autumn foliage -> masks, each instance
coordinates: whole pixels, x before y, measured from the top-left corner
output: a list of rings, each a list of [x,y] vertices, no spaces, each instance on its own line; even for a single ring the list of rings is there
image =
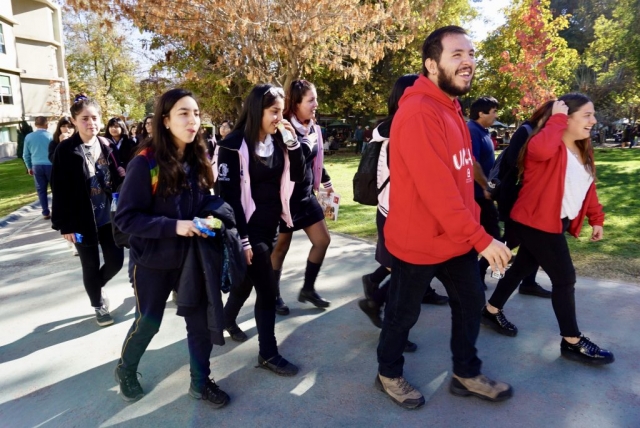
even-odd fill
[[[368,77],[371,67],[384,56],[385,52],[401,49],[414,39],[413,30],[432,14],[434,17],[444,0],[431,0],[421,14],[411,13],[412,0],[364,1],[356,0],[94,0],[69,0],[69,4],[78,9],[108,12],[115,16],[123,15],[129,18],[140,28],[171,40],[178,40],[188,49],[203,45],[215,54],[212,66],[229,79],[241,78],[253,82],[272,82],[284,85],[315,68],[325,68],[356,80]]]
[[[521,49],[517,56],[513,57],[507,50],[501,54],[505,64],[499,69],[501,73],[508,73],[511,78],[510,87],[518,89],[522,96],[519,103],[521,107],[514,111],[514,115],[522,120],[540,105],[554,96],[554,89],[547,76],[547,67],[553,59],[553,55],[556,50],[547,31],[547,23],[542,10],[542,6],[539,0],[532,0],[522,18],[522,26],[514,33]]]

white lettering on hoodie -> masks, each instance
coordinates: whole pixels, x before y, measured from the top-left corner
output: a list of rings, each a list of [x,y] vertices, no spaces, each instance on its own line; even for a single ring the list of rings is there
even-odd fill
[[[472,155],[471,150],[467,148],[464,148],[459,151],[459,154],[453,154],[453,160],[454,166],[457,170],[461,170],[463,166],[469,165],[473,165],[473,159]]]

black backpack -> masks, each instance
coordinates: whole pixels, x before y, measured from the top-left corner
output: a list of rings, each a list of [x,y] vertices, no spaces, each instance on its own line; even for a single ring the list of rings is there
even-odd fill
[[[521,186],[518,179],[519,173],[517,164],[510,165],[504,160],[510,155],[513,150],[522,150],[524,143],[522,147],[517,147],[510,145],[506,147],[498,157],[487,178],[495,186],[491,192],[492,197],[498,204],[498,210],[502,220],[508,219],[511,211],[517,199]],[[521,126],[527,131],[527,135],[530,136],[533,130],[529,123],[525,123]]]
[[[378,160],[383,142],[374,140],[367,143],[363,151],[357,171],[354,176],[353,181],[353,187],[354,201],[364,205],[374,206],[378,205],[378,194],[389,184],[389,178],[387,178],[380,188],[377,188],[377,170]]]

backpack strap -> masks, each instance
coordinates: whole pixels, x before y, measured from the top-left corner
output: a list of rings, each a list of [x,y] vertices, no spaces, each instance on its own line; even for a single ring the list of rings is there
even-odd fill
[[[155,195],[157,190],[158,184],[158,180],[159,168],[155,159],[153,152],[150,148],[146,148],[141,150],[138,156],[143,156],[146,158],[149,168],[151,179],[151,183],[152,195]]]

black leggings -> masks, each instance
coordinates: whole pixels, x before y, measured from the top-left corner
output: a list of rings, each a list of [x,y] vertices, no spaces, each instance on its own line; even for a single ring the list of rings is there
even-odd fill
[[[577,337],[581,334],[577,324],[575,305],[575,287],[576,277],[567,242],[564,233],[550,233],[526,226],[517,222],[513,222],[514,230],[521,242],[516,258],[511,268],[506,271],[504,278],[499,281],[495,290],[489,301],[491,305],[499,309],[503,307],[522,279],[541,266],[550,277],[552,285],[552,304],[560,329],[560,334],[564,337]],[[563,219],[563,232],[567,229],[569,223],[568,219]]]
[[[259,353],[265,360],[278,355],[277,343],[274,332],[275,326],[275,303],[278,286],[271,262],[271,246],[264,243],[253,245],[253,253],[252,264],[247,267],[247,274],[243,283],[236,287],[232,287],[226,304],[224,308],[225,324],[227,328],[236,323],[236,319],[244,303],[248,298],[254,286],[256,290],[256,298],[254,313],[258,333],[259,345]]]
[[[98,244],[94,245],[75,244],[80,260],[82,266],[83,280],[84,286],[93,307],[99,307],[102,305],[101,292],[101,288],[120,271],[123,265],[124,257],[124,250],[117,247],[114,241],[111,224],[109,223],[98,228],[98,241],[101,248],[104,260],[104,265],[100,266],[100,254]]]

